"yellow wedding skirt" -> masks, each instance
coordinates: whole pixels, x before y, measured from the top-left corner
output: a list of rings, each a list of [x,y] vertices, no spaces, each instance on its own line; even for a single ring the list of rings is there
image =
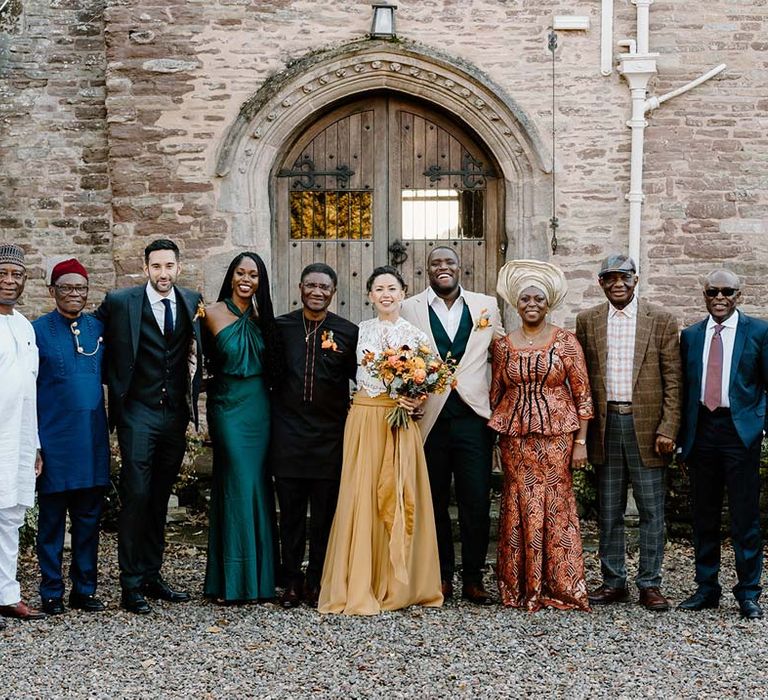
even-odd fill
[[[412,421],[407,429],[391,430],[386,421],[386,415],[397,403],[386,396],[371,397],[356,394],[346,422],[340,491],[324,565],[318,608],[321,613],[338,613],[352,615],[371,615],[412,605],[439,606],[443,603],[436,535],[427,468],[418,424]]]

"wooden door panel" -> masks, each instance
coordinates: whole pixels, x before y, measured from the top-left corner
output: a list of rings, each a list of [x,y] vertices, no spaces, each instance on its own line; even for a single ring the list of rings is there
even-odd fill
[[[418,108],[407,102],[394,101],[390,106],[392,131],[399,134],[400,151],[391,163],[392,179],[390,185],[391,211],[398,210],[401,216],[399,230],[410,256],[401,269],[412,293],[420,292],[427,283],[426,256],[437,245],[449,245],[459,254],[463,266],[462,285],[469,289],[495,294],[495,276],[501,261],[498,248],[497,184],[495,167],[490,157],[453,121],[438,113]]]
[[[276,175],[277,216],[274,266],[276,283],[274,294],[278,314],[301,307],[298,286],[302,269],[311,262],[325,262],[335,269],[339,277],[338,291],[331,309],[347,317],[359,319],[362,312],[362,292],[367,271],[362,269],[363,259],[373,259],[374,230],[382,226],[376,222],[386,220],[386,197],[375,197],[377,181],[387,181],[377,169],[376,162],[387,143],[377,143],[375,131],[378,123],[386,124],[384,103],[374,101],[342,108],[312,124],[287,153]],[[363,250],[371,252],[364,257]]]
[[[356,322],[371,315],[364,284],[374,266],[390,263],[390,245],[400,243],[406,256],[399,266],[411,293],[418,293],[427,285],[426,258],[435,245],[448,245],[458,252],[463,266],[462,284],[467,288],[494,294],[496,272],[502,261],[502,182],[495,177],[496,167],[484,149],[450,115],[393,96],[375,95],[332,111],[308,126],[290,147],[275,172],[276,223],[273,260],[276,310],[280,313],[300,307],[298,284],[301,271],[309,262],[325,262],[336,270],[340,281],[332,310]]]

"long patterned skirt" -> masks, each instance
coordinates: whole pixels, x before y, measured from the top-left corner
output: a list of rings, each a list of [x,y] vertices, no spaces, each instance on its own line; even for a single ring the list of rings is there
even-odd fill
[[[550,436],[532,434],[524,437],[501,436],[500,443],[504,480],[500,517],[497,568],[498,585],[503,605],[535,611],[545,607],[589,611],[578,516],[573,492],[570,465],[573,443],[573,434]]]

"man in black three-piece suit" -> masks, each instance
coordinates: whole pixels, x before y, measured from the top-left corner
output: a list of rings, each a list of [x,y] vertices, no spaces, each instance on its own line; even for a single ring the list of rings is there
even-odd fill
[[[145,248],[144,269],[148,284],[109,292],[95,314],[104,324],[110,426],[116,428],[121,453],[120,494],[121,503],[118,534],[118,555],[123,608],[142,615],[152,611],[144,596],[175,602],[189,601],[189,593],[173,590],[161,577],[167,503],[186,450],[186,429],[190,420],[197,422],[197,402],[200,385],[201,351],[199,327],[196,310],[201,300],[200,294],[174,285],[181,270],[178,247],[171,241],[159,238]]]
[[[749,619],[762,618],[759,602],[763,555],[759,508],[760,481],[759,470],[761,445],[765,426],[768,379],[768,323],[736,310],[741,297],[739,277],[723,268],[709,274],[703,287],[708,317],[682,331],[681,348],[684,383],[683,423],[679,437],[680,459],[690,467],[697,591],[678,606],[683,610],[696,610],[718,607],[721,593],[719,574],[721,549],[720,526],[723,492],[727,489],[737,581],[733,591],[743,617]]]

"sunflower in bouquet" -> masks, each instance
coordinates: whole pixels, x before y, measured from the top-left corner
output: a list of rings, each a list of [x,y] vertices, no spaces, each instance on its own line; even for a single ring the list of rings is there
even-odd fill
[[[432,393],[442,393],[449,387],[455,387],[456,361],[449,356],[444,360],[428,346],[422,344],[415,348],[404,345],[399,348],[386,348],[378,355],[370,351],[365,351],[361,363],[373,377],[380,380],[385,386],[390,397],[394,399],[400,396],[411,398],[423,398]],[[396,406],[386,416],[390,428],[408,427],[410,420],[410,415],[404,407]]]

